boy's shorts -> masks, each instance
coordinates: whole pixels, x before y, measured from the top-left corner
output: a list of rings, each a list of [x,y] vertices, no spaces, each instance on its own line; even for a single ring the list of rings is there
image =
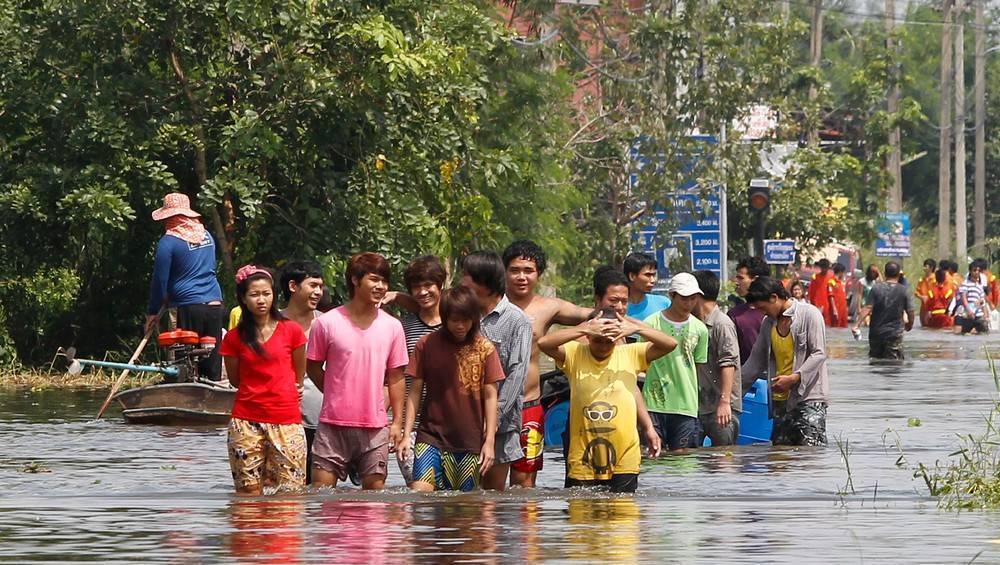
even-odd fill
[[[504,464],[509,464],[522,458],[524,455],[520,445],[520,433],[516,431],[498,432],[495,435],[495,464],[499,465]]]
[[[272,486],[280,488],[297,488],[305,485],[306,441],[302,424],[274,424],[253,422],[239,418],[231,418],[227,432],[227,443],[230,465],[235,486],[239,489],[261,486]]]
[[[635,493],[638,483],[638,474],[613,474],[611,479],[601,480],[583,480],[566,477],[564,484],[565,488],[584,487],[591,488],[595,487],[606,488],[613,493]]]
[[[698,444],[699,448],[703,444],[706,437],[711,439],[713,447],[736,445],[739,435],[740,425],[740,412],[733,410],[730,423],[724,427],[720,427],[717,422],[716,414],[713,412],[699,415],[699,429]]]
[[[697,417],[680,414],[655,412],[649,411],[653,425],[661,439],[662,447],[672,451],[681,449],[698,447],[698,442],[700,431],[700,424]]]
[[[479,454],[469,452],[459,453],[443,451],[434,446],[424,443],[417,443],[414,448],[413,480],[433,485],[438,490],[453,490],[468,491],[477,490],[480,486],[479,461]]]
[[[342,481],[348,478],[348,469],[353,468],[361,478],[373,475],[386,476],[389,446],[389,428],[367,428],[339,426],[320,421],[313,445],[313,463],[315,467],[334,474]]]
[[[790,412],[780,408],[775,411],[772,434],[772,445],[805,446],[827,446],[826,421],[828,406],[826,402],[818,401],[801,401]]]
[[[519,437],[520,447],[524,456],[512,463],[512,470],[524,473],[535,473],[543,469],[544,436],[544,410],[538,400],[526,403],[522,411],[522,427]]]

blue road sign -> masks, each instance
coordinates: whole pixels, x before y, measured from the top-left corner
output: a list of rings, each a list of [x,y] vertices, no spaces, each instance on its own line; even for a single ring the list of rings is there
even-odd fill
[[[721,279],[725,279],[726,243],[726,216],[724,187],[718,183],[705,188],[694,182],[687,182],[677,188],[664,206],[658,207],[638,220],[633,235],[637,248],[654,255],[659,263],[658,276],[663,283],[675,272],[681,270],[710,270],[716,273]],[[669,220],[678,227],[669,236],[658,241],[656,236],[659,223]],[[638,143],[632,150],[632,157],[638,162],[640,167],[650,164],[651,159],[641,154]],[[698,136],[697,140],[712,144],[716,142],[712,136]],[[632,173],[629,180],[633,188],[638,184],[638,175]]]
[[[764,239],[764,259],[767,264],[794,264],[796,259],[795,240],[784,240]]]

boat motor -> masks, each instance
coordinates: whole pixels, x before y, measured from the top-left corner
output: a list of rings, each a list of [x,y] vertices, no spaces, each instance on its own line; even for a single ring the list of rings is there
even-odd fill
[[[168,361],[151,365],[142,365],[75,358],[75,349],[69,348],[58,354],[66,357],[69,362],[68,372],[73,375],[80,374],[85,366],[90,366],[145,373],[158,373],[164,375],[164,382],[170,383],[183,382],[194,382],[198,380],[198,363],[212,354],[216,345],[216,338],[209,336],[200,336],[194,331],[178,329],[160,333],[157,337],[157,343],[167,354]]]

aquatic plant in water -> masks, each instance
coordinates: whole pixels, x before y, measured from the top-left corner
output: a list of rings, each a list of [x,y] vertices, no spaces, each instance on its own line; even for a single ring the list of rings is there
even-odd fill
[[[985,418],[986,430],[979,435],[971,434],[961,436],[960,449],[950,454],[947,463],[936,462],[930,467],[920,463],[913,476],[923,480],[932,496],[937,497],[940,506],[950,509],[984,509],[1000,507],[1000,421],[1000,397],[994,396],[991,411]],[[988,348],[986,348],[986,356],[996,389],[1000,394],[1000,376]]]

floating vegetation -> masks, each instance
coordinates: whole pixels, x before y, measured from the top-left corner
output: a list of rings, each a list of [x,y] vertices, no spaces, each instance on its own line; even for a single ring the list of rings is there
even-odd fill
[[[40,390],[56,388],[88,388],[103,389],[111,386],[118,376],[118,372],[101,371],[87,372],[77,375],[60,372],[52,372],[40,369],[32,369],[21,367],[17,369],[8,369],[0,370],[0,389],[23,389]],[[131,388],[146,385],[162,377],[158,375],[136,374],[126,378],[123,388]]]
[[[22,466],[20,470],[21,472],[26,473],[36,474],[41,473],[51,473],[52,471],[39,462],[32,461]]]

